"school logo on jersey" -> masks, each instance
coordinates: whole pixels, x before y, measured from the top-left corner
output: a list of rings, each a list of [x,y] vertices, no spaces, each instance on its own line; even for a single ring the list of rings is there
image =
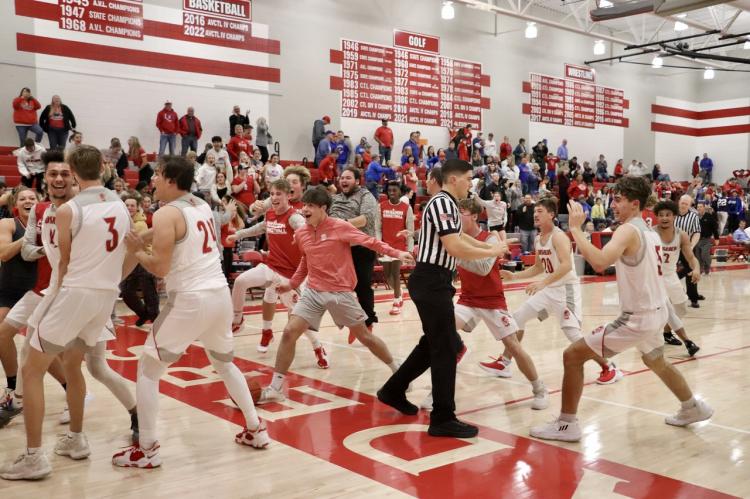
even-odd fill
[[[508,317],[503,315],[501,320],[503,324],[506,328],[511,326],[510,321]]]
[[[570,311],[567,309],[565,309],[563,315],[564,320],[569,320],[570,318]]]

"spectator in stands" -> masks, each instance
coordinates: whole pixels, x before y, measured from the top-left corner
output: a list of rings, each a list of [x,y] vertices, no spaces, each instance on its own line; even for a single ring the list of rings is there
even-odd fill
[[[482,157],[479,149],[475,148],[471,159],[471,163],[474,170],[474,175],[482,171],[484,164],[484,160]]]
[[[705,183],[712,183],[712,171],[714,166],[713,161],[709,158],[707,153],[704,153],[699,165],[700,169],[700,173],[703,177]]]
[[[331,139],[327,136],[329,132],[324,127],[330,123],[330,117],[326,115],[321,118],[314,121],[312,132],[312,142],[315,154],[315,164],[319,166],[319,162],[331,151],[325,149],[321,152],[319,148],[320,143],[326,138]],[[330,142],[327,148],[330,149]]]
[[[126,183],[122,178],[115,178],[113,182],[113,191],[122,199],[129,195]]]
[[[261,153],[261,162],[266,163],[269,157],[268,146],[273,140],[267,121],[265,117],[259,117],[256,121],[256,139],[255,144]]]
[[[691,170],[692,177],[694,178],[698,176],[700,172],[700,157],[696,156],[694,159]]]
[[[223,249],[222,264],[224,275],[229,281],[233,268],[234,252],[235,242],[227,239],[228,236],[234,234],[245,226],[244,222],[235,200],[228,196],[222,199],[222,206],[224,215],[223,220],[225,220],[221,225],[220,233],[221,245]]]
[[[589,193],[589,189],[583,178],[583,175],[579,173],[571,183],[567,190],[569,198],[577,200],[581,196],[588,197]]]
[[[362,137],[360,145],[355,149],[355,164],[354,166],[362,169],[366,169],[369,165],[372,160],[371,144],[367,143],[365,137]]]
[[[324,158],[326,158],[335,148],[335,133],[330,130],[324,132],[324,136],[319,142],[316,150],[315,161],[315,165],[319,166]]]
[[[494,138],[494,133],[489,133],[484,145],[484,158],[493,158],[498,156],[498,146]]]
[[[584,161],[582,175],[583,179],[586,184],[592,184],[594,180],[595,175],[588,161]]]
[[[604,155],[600,154],[598,160],[596,164],[596,174],[595,176],[597,181],[604,182],[609,182],[609,176],[607,168],[607,162]]]
[[[233,111],[229,118],[229,126],[230,138],[236,134],[236,125],[249,125],[250,123],[248,116],[250,114],[250,110],[247,110],[245,114],[242,114],[239,105],[233,105]]]
[[[528,161],[528,155],[523,155],[521,161],[521,162],[518,166],[519,174],[518,178],[521,184],[523,194],[529,193],[529,189],[528,180],[531,173],[530,168]]]
[[[68,140],[68,144],[66,148],[66,153],[70,152],[81,145],[83,142],[83,136],[81,132],[73,130]]]
[[[536,230],[534,222],[534,211],[535,203],[534,203],[531,195],[527,194],[523,198],[523,203],[519,208],[517,212],[518,224],[520,231],[520,235],[522,250],[524,254],[531,254],[534,250],[534,242],[536,235]]]
[[[641,162],[637,162],[634,159],[628,169],[628,175],[632,176],[641,177],[647,177],[649,174],[648,168]]]
[[[262,171],[262,177],[264,186],[266,191],[270,192],[270,187],[272,183],[282,178],[285,169],[279,164],[279,155],[275,153],[270,156],[268,163],[266,163]]]
[[[623,176],[624,172],[623,159],[618,159],[618,160],[614,169],[614,176],[615,180],[617,180]]]
[[[726,203],[728,216],[727,225],[727,232],[732,235],[739,225],[740,220],[744,217],[744,211],[743,202],[738,190],[732,190],[727,198],[727,202]]]
[[[745,219],[739,221],[738,227],[732,234],[732,239],[734,243],[743,245],[750,248],[750,237],[745,231],[747,225]]]
[[[553,193],[548,186],[549,184],[549,179],[548,177],[544,177],[540,183],[539,187],[538,196],[540,200],[543,197],[545,197],[553,195]]]
[[[513,153],[515,164],[520,164],[523,155],[527,154],[526,142],[524,138],[520,138],[517,146],[513,149]]]
[[[334,150],[330,151],[326,157],[321,160],[318,168],[319,172],[319,182],[328,188],[329,192],[336,193],[336,187],[337,171],[336,162],[338,155],[338,151]]]
[[[249,172],[249,167],[241,166],[238,170],[238,176],[234,178],[231,184],[231,188],[233,197],[242,204],[246,211],[255,201],[257,196],[260,192],[260,188],[257,175]]]
[[[570,186],[570,178],[566,169],[561,167],[558,171],[557,178],[559,198],[559,214],[568,214],[568,207],[567,207],[570,197],[568,193]]]
[[[104,150],[102,155],[114,165],[116,169],[118,177],[124,178],[124,173],[128,166],[128,156],[123,150],[120,139],[114,136],[110,141],[110,147],[106,150]]]
[[[480,199],[475,199],[479,204],[484,207],[487,213],[487,223],[489,231],[496,231],[501,234],[501,239],[505,241],[505,230],[508,219],[508,207],[506,202],[502,200],[502,195],[499,190],[495,190],[492,194],[492,199],[487,201]]]
[[[112,190],[114,180],[118,178],[116,169],[112,163],[107,157],[103,156],[103,165],[102,182],[105,187]]]
[[[156,288],[156,278],[144,269],[141,265],[137,265],[135,269],[129,274],[121,284],[123,302],[137,315],[136,327],[141,327],[148,321],[154,321],[159,313],[159,298]],[[137,234],[142,234],[148,230],[145,216],[141,209],[139,201],[135,196],[129,195],[124,198],[124,202],[131,216],[132,228]],[[140,291],[142,298],[138,296]]]
[[[215,178],[214,182],[210,189],[210,199],[214,207],[220,206],[224,197],[231,194],[230,185],[227,183],[225,174],[222,172],[217,172]]]
[[[541,175],[540,166],[536,163],[531,163],[531,171],[527,180],[528,189],[529,193],[533,196],[537,196],[542,177]]]
[[[240,152],[244,152],[250,156],[253,152],[252,149],[252,145],[245,132],[247,130],[243,127],[248,127],[251,125],[237,125],[235,128],[235,135],[230,140],[226,147],[232,166],[237,167],[239,163],[239,156]]]
[[[704,201],[697,204],[697,210],[700,223],[700,237],[695,248],[695,253],[701,268],[701,273],[709,276],[711,263],[711,256],[710,251],[714,242],[718,243],[719,238],[718,221],[715,212]]]
[[[204,200],[208,200],[211,191],[215,183],[217,174],[216,161],[216,156],[207,153],[206,158],[206,162],[199,167],[196,173],[195,181],[198,192],[202,193]]]
[[[548,151],[548,149],[544,142],[540,140],[532,149],[533,162],[535,162],[538,164],[544,164]]]
[[[391,155],[394,139],[392,130],[388,126],[388,119],[381,119],[381,126],[376,129],[373,137],[379,148],[379,154],[385,164],[389,163],[391,159]]]
[[[152,227],[152,220],[155,206],[153,204],[153,200],[152,196],[148,194],[144,194],[141,198],[141,209],[146,219],[147,226],[150,228]]]
[[[40,103],[32,96],[31,91],[28,87],[24,87],[18,96],[12,101],[13,113],[13,119],[19,138],[19,146],[24,147],[28,132],[30,131],[35,134],[37,143],[41,142],[43,135],[43,129],[39,126],[37,118],[37,110],[41,108]]]
[[[229,154],[223,146],[222,138],[219,136],[212,136],[212,149],[206,153],[206,159],[212,155],[214,159],[213,164],[218,171],[222,171],[226,174],[227,181],[231,184],[234,177],[231,161]]]
[[[176,141],[176,135],[178,132],[179,126],[178,122],[179,118],[176,112],[172,109],[172,101],[168,100],[164,104],[164,108],[157,114],[156,125],[160,133],[159,157],[163,155],[166,147],[169,146],[169,154],[172,155],[175,153]]]
[[[44,175],[44,165],[42,161],[42,155],[45,151],[44,147],[30,138],[26,138],[23,147],[15,150],[13,154],[17,159],[17,165],[19,173],[21,176],[21,183],[28,188],[30,188],[35,185],[38,192],[42,192],[43,188],[42,184]]]
[[[596,230],[600,230],[607,225],[607,218],[606,209],[603,203],[601,196],[596,196],[594,207],[591,207],[590,218],[594,225]]]
[[[484,156],[484,149],[485,141],[483,137],[483,132],[477,132],[477,136],[471,141],[471,153],[473,158],[475,152],[478,151],[481,158],[485,157]]]
[[[441,164],[452,159],[458,159],[458,153],[456,149],[455,143],[451,141],[448,143],[448,147],[444,151],[445,159],[440,161]]]
[[[402,150],[405,150],[408,146],[411,152],[411,153],[415,158],[419,164],[420,155],[419,136],[419,132],[411,132],[408,140],[402,145]]]
[[[178,132],[181,137],[181,155],[185,155],[189,149],[190,150],[197,152],[198,142],[203,132],[200,120],[195,115],[194,109],[192,106],[187,108],[187,113],[179,119],[178,126]]]
[[[64,149],[68,138],[69,131],[76,128],[76,120],[71,110],[66,105],[62,104],[60,97],[57,94],[52,97],[51,103],[44,108],[40,115],[39,122],[40,127],[47,133],[50,145],[50,149]]]
[[[547,177],[549,180],[549,187],[551,188],[555,185],[557,174],[557,167],[559,163],[560,159],[556,156],[551,153],[548,153],[546,159]]]
[[[585,196],[581,194],[577,198],[577,202],[581,205],[586,216],[586,221],[591,221],[591,216],[592,208],[588,203]]]
[[[506,160],[513,152],[513,148],[509,140],[509,136],[504,136],[502,142],[499,147],[499,155],[500,161]]]
[[[661,181],[665,181],[670,182],[671,180],[668,174],[662,173],[661,168],[659,164],[654,164],[651,176],[654,182]]]
[[[337,159],[337,165],[339,173],[343,171],[343,169],[354,165],[354,148],[349,136],[345,135],[343,131],[338,131],[338,141],[336,146],[339,151],[339,156]]]
[[[561,145],[558,147],[556,155],[560,158],[561,161],[567,161],[569,158],[568,154],[567,141],[566,139],[563,139]]]
[[[136,167],[139,171],[139,182],[144,181],[148,183],[153,175],[153,170],[147,160],[147,154],[145,150],[141,145],[138,138],[132,135],[128,140],[128,148],[127,157],[128,163]]]
[[[366,171],[365,176],[365,184],[368,191],[372,193],[376,200],[379,200],[379,185],[383,177],[390,168],[386,166],[381,165],[380,160],[380,154],[375,154]]]

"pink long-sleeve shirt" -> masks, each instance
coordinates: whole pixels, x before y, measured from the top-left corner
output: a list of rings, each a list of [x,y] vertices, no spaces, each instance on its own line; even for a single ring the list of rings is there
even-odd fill
[[[328,217],[316,227],[306,225],[295,233],[295,238],[302,254],[301,262],[290,281],[291,287],[296,288],[308,277],[307,287],[319,291],[339,292],[344,291],[352,292],[355,287],[357,280],[351,254],[351,246],[360,245],[382,254],[396,258],[400,255],[399,251],[381,241],[367,235],[344,220]]]

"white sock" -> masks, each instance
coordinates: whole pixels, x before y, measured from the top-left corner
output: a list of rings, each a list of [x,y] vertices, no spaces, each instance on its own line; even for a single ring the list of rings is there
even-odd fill
[[[245,379],[241,372],[235,364],[231,362],[226,362],[219,373],[230,395],[242,412],[246,422],[246,428],[256,429],[260,423],[256,410]]]
[[[283,386],[285,379],[285,374],[274,372],[271,384],[270,386],[275,390],[279,392],[282,391]]]
[[[541,379],[537,378],[536,380],[532,381],[531,382],[533,392],[539,392],[545,389],[545,385]]]
[[[508,359],[503,356],[501,356],[500,360],[503,365],[507,366],[511,364],[512,363],[512,359]]]
[[[683,409],[688,409],[693,408],[696,404],[696,400],[694,396],[689,399],[681,402],[681,405]]]
[[[27,447],[27,454],[29,455],[33,455],[38,453],[41,452],[41,447],[31,448],[32,447]]]
[[[388,366],[392,371],[394,373],[397,371],[400,366],[400,363],[395,360],[393,360]]]
[[[241,311],[235,311],[233,317],[233,323],[237,324],[238,323],[240,322],[243,316],[243,312]]]
[[[139,434],[139,442],[141,447],[145,449],[152,448],[157,439],[156,434],[156,423],[158,411],[159,389],[159,382],[142,375],[137,378],[136,391],[138,412]]]
[[[85,357],[87,368],[92,376],[98,381],[107,387],[110,391],[126,409],[130,409],[137,404],[127,382],[111,368],[105,359],[105,342],[98,342],[93,352],[86,353]]]
[[[309,329],[303,334],[305,334],[311,343],[313,348],[316,349],[320,348],[322,346],[314,331],[313,331]]]
[[[68,437],[73,438],[74,438],[82,434],[82,432],[73,432],[69,430],[67,432]]]
[[[268,321],[264,320],[262,322],[262,329],[265,330],[272,330],[272,321]]]
[[[575,414],[572,414],[560,413],[559,420],[567,422],[575,422],[577,419]]]

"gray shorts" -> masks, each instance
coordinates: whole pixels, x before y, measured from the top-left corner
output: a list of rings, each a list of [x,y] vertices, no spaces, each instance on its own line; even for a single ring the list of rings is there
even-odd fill
[[[353,326],[365,322],[367,316],[359,304],[355,292],[326,292],[306,288],[290,314],[295,315],[305,320],[309,325],[310,329],[317,331],[319,329],[321,320],[326,310],[329,312],[335,324],[340,328]]]

